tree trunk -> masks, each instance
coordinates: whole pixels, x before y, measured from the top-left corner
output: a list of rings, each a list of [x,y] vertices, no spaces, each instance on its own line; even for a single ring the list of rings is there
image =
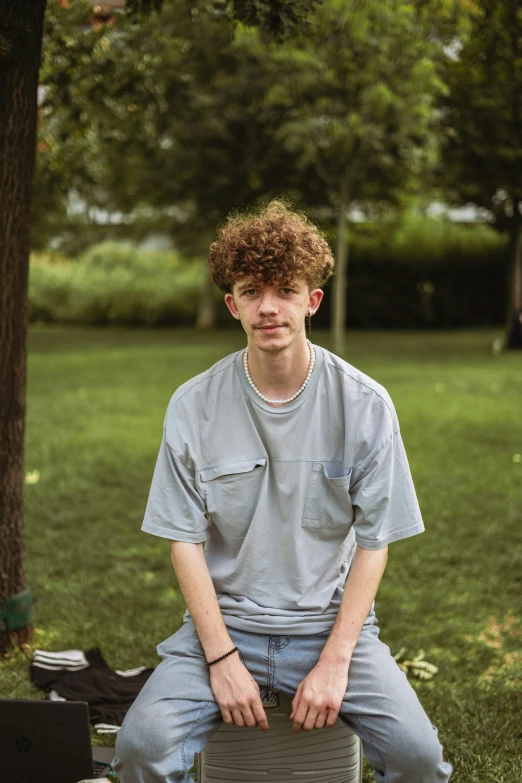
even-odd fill
[[[514,284],[514,297],[513,295],[515,309],[519,310],[522,309],[522,231],[519,229],[517,240],[517,247],[515,261]]]
[[[333,350],[335,354],[342,356],[344,352],[345,342],[346,310],[347,277],[348,263],[348,248],[347,233],[348,229],[347,212],[349,204],[348,185],[348,178],[346,174],[342,179],[340,185],[340,199],[337,228],[337,252],[336,267],[333,282],[333,300],[331,325],[333,342]]]
[[[507,348],[522,348],[522,224],[517,220],[514,226],[511,238],[510,247],[510,261],[508,273],[508,285],[505,332],[505,344]]]
[[[45,0],[3,0],[0,15],[0,328],[0,594],[0,652],[4,652],[14,643],[27,641],[32,633],[30,621],[16,628],[8,621],[8,600],[26,589],[23,537],[24,440],[26,373],[27,295],[29,261],[32,185],[35,161],[38,75],[41,52]]]
[[[206,269],[204,283],[201,294],[196,322],[197,328],[207,329],[215,327],[215,310],[214,289],[214,285],[209,272]]]

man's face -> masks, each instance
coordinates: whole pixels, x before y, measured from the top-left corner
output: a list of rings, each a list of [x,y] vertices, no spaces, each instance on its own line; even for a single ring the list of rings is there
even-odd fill
[[[284,285],[262,286],[246,278],[234,283],[232,294],[226,294],[225,301],[233,316],[239,320],[248,336],[261,350],[276,351],[287,348],[304,329],[305,317],[310,309],[315,312],[323,296],[321,288],[310,291],[306,280],[297,277]]]

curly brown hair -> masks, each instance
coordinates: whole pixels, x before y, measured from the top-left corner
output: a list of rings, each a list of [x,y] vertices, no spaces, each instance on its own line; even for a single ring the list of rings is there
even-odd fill
[[[217,230],[218,239],[210,245],[208,264],[213,281],[224,292],[231,292],[235,282],[245,278],[251,278],[264,286],[280,285],[288,282],[293,278],[305,278],[311,288],[322,287],[333,273],[334,259],[329,246],[321,231],[302,213],[290,209],[283,199],[273,199],[267,204],[245,213],[233,212]]]

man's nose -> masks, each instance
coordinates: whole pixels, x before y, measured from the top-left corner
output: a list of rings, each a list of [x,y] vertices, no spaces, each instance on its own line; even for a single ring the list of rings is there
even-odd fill
[[[278,309],[276,298],[272,292],[266,291],[263,295],[260,302],[259,308],[259,312],[262,314],[276,313]]]

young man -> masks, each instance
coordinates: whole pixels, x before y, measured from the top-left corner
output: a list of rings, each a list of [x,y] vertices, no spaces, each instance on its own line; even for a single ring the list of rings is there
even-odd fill
[[[172,562],[187,606],[182,627],[157,648],[162,660],[131,708],[118,735],[115,770],[122,783],[189,783],[194,756],[223,722],[269,730],[259,688],[273,688],[293,695],[293,731],[332,727],[338,715],[361,737],[365,753],[380,783],[444,783],[453,768],[443,761],[437,734],[405,677],[380,639],[373,601],[386,564],[388,544],[424,530],[394,407],[386,389],[348,363],[305,339],[305,317],[314,315],[324,294],[321,288],[333,272],[333,259],[325,239],[306,218],[275,200],[252,216],[235,215],[223,226],[210,250],[209,265],[214,281],[225,293],[226,305],[247,333],[247,348],[229,356],[180,387],[170,401],[142,530],[171,540]]]

